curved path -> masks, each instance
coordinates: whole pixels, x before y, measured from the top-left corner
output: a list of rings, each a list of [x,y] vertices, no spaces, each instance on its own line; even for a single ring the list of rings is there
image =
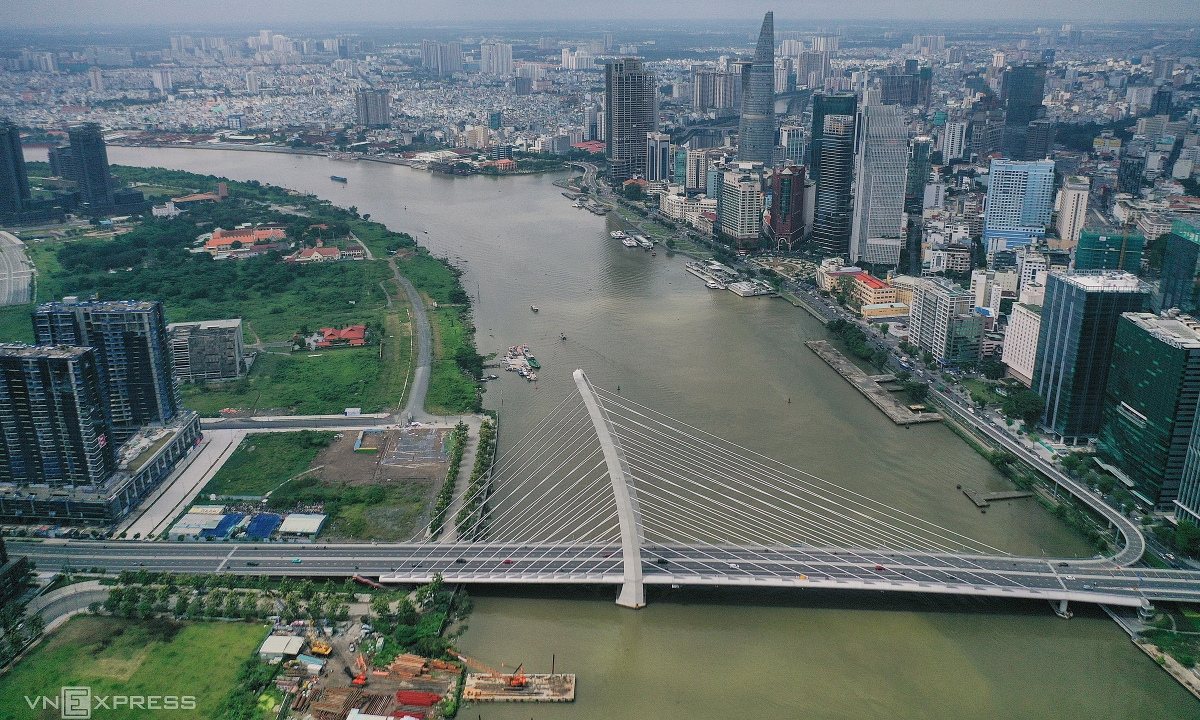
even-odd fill
[[[389,265],[393,271],[396,281],[404,287],[409,299],[417,341],[417,361],[415,366],[412,386],[407,404],[401,413],[402,418],[406,417],[416,420],[427,420],[433,417],[426,413],[424,408],[431,372],[431,331],[423,300],[418,292],[409,280],[400,274],[393,258],[388,258]]]

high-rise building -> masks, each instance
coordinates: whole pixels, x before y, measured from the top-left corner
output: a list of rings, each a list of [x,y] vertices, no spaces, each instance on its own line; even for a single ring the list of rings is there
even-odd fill
[[[946,122],[942,143],[942,155],[945,162],[963,157],[965,146],[967,123],[959,121]]]
[[[771,178],[772,196],[770,210],[770,223],[769,228],[779,248],[790,251],[803,237],[805,229],[806,211],[804,202],[806,189],[805,168],[794,165],[786,165],[773,171]]]
[[[1016,160],[1035,160],[1045,156],[1029,157],[1026,153],[1027,141],[1030,129],[1030,122],[1044,118],[1045,109],[1043,102],[1046,73],[1046,64],[1042,62],[1030,62],[1010,67],[1002,74],[1001,99],[1005,106],[1004,152],[1007,157]]]
[[[745,162],[758,162],[769,168],[773,163],[775,128],[774,105],[774,45],[773,12],[767,12],[764,17],[752,64],[743,67],[741,116],[739,121],[738,160]]]
[[[828,95],[818,94],[812,97],[812,126],[810,148],[812,181],[815,185],[815,202],[812,241],[818,251],[827,256],[847,257],[850,251],[851,229],[853,212],[852,191],[854,156],[854,123],[857,110],[857,98],[854,94]]]
[[[254,71],[248,71],[245,76],[246,89],[248,93],[255,94],[260,91],[260,83],[258,74]]]
[[[805,148],[803,128],[798,126],[782,126],[780,130],[780,144],[784,150],[785,165],[804,165]]]
[[[1056,124],[1049,119],[1039,119],[1029,122],[1025,142],[1024,159],[1035,160],[1047,158],[1052,155],[1054,141],[1056,136]]]
[[[503,43],[481,44],[481,73],[505,77],[511,75],[513,70],[512,45]]]
[[[94,485],[102,483],[116,470],[115,448],[109,423],[104,411],[104,397],[94,349],[85,347],[41,346],[0,344],[0,482],[46,484],[53,486]]]
[[[717,110],[726,110],[740,107],[742,94],[741,77],[738,73],[711,70],[693,66],[693,109],[698,111]]]
[[[246,372],[241,318],[226,320],[204,321],[188,323],[174,323],[167,326],[170,338],[174,377],[180,382],[235,379]]]
[[[1075,249],[1072,267],[1077,271],[1120,270],[1135,274],[1140,272],[1145,243],[1144,236],[1129,227],[1116,228],[1105,225],[1083,227],[1079,235],[1079,242]]]
[[[19,128],[9,120],[0,121],[0,212],[19,212],[28,205],[31,195],[20,135]]]
[[[446,43],[427,40],[422,40],[422,68],[440,76],[447,76],[462,72],[462,44],[458,40]]]
[[[737,170],[723,173],[720,207],[720,226],[722,233],[738,241],[739,245],[752,243],[759,238],[761,232],[764,206],[764,197],[757,172],[749,172]]]
[[[104,139],[99,125],[91,122],[68,130],[69,146],[56,149],[56,160],[62,177],[75,182],[80,200],[91,208],[108,208],[114,205],[114,192]]]
[[[104,82],[102,69],[98,67],[93,67],[88,70],[89,89],[94,93],[104,93]]]
[[[904,71],[894,67],[880,77],[881,103],[885,105],[900,105],[906,107],[922,106],[927,107],[931,101],[932,78],[932,68],[928,67],[920,68],[915,60],[907,61]]]
[[[1144,177],[1146,166],[1146,158],[1139,155],[1127,154],[1121,157],[1120,164],[1118,168],[1117,185],[1118,192],[1139,195]]]
[[[152,84],[160,93],[165,95],[173,92],[173,80],[170,68],[159,68],[152,71]]]
[[[1056,204],[1058,213],[1056,227],[1058,234],[1058,243],[1054,246],[1058,249],[1070,250],[1076,247],[1087,216],[1090,190],[1090,180],[1084,177],[1072,176],[1067,178],[1063,186],[1059,191]]]
[[[926,206],[926,187],[929,181],[931,170],[932,137],[921,136],[913,139],[909,145],[906,170],[907,176],[904,194],[904,211],[907,216],[906,255],[902,260],[906,265],[905,271],[909,274],[917,277],[921,275],[923,259],[922,245],[923,233],[923,212]]]
[[[1047,402],[1041,425],[1054,437],[1069,445],[1081,444],[1096,436],[1100,427],[1117,323],[1122,313],[1145,311],[1149,305],[1149,287],[1130,274],[1121,272],[1069,275],[1053,272],[1047,279],[1031,389]]]
[[[606,155],[609,162],[610,181],[615,188],[636,175],[644,176],[646,172],[646,134],[658,131],[657,81],[653,72],[644,69],[640,60],[632,58],[612,60],[605,64]]]
[[[1040,305],[1022,302],[1014,304],[1009,315],[1008,327],[1005,333],[1002,357],[1002,361],[1008,368],[1008,375],[1016,379],[1027,387],[1031,385],[1036,360],[1042,309]]]
[[[1096,444],[1098,455],[1121,470],[1133,483],[1132,492],[1149,505],[1163,512],[1172,511],[1178,493],[1200,398],[1200,322],[1186,315],[1159,316],[1154,314],[1129,312],[1122,315],[1116,325],[1103,417]]]
[[[865,105],[859,111],[857,125],[857,149],[854,176],[854,211],[849,255],[852,263],[862,261],[877,265],[897,265],[904,242],[903,226],[908,156],[908,134],[898,105]]]
[[[1200,219],[1192,219],[1181,217],[1173,220],[1170,233],[1167,235],[1160,286],[1161,296],[1158,305],[1161,309],[1177,308],[1190,313],[1198,307],[1200,295]]]
[[[988,253],[1007,250],[1039,240],[1045,236],[1045,229],[1051,218],[1054,174],[1054,161],[1026,162],[1000,159],[991,161],[983,234]]]
[[[380,128],[389,127],[391,123],[390,114],[390,104],[391,98],[388,90],[382,89],[378,90],[359,90],[355,92],[357,124],[364,126]]]
[[[1173,109],[1173,91],[1165,88],[1159,88],[1155,92],[1151,100],[1149,114],[1153,116],[1170,115]]]
[[[672,158],[671,151],[670,134],[652,132],[646,134],[646,169],[645,180],[652,182],[667,182],[670,178],[671,162]]]
[[[983,317],[972,312],[975,294],[944,278],[928,278],[914,284],[910,306],[909,327],[910,342],[933,354],[939,363],[950,367],[959,363],[978,362],[983,330]]]
[[[167,422],[182,412],[180,395],[174,379],[171,347],[161,302],[133,301],[108,301],[80,302],[72,297],[60,302],[42,303],[33,312],[34,333],[40,345],[75,345],[95,348],[98,368],[105,400],[103,406],[118,441],[122,442],[144,425]]]

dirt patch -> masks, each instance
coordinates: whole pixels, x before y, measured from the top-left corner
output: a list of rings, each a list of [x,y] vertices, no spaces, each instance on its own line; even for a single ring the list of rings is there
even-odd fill
[[[357,452],[354,448],[359,439],[359,431],[348,431],[319,453],[312,466],[324,466],[317,474],[325,483],[344,483],[351,486],[362,486],[406,480],[441,480],[448,469],[449,457],[447,446],[451,430],[447,428],[407,428],[366,435]]]

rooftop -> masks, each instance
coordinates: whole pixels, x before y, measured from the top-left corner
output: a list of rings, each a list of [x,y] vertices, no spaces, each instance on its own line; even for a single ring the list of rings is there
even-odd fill
[[[242,318],[232,318],[230,319],[210,320],[190,322],[180,322],[167,324],[168,330],[174,330],[180,328],[209,329],[216,328],[236,328],[241,326]]]
[[[1173,347],[1188,349],[1200,349],[1200,322],[1188,315],[1162,316],[1150,313],[1124,313],[1123,317],[1128,319],[1157,339]]]
[[[153,310],[158,303],[154,301],[116,300],[106,301],[80,301],[77,297],[69,296],[60,301],[41,303],[36,307],[35,312],[40,312],[52,310],[72,310],[77,307],[81,307],[96,311],[111,311],[115,312],[146,311]]]
[[[1054,272],[1050,277],[1057,278],[1061,281],[1078,287],[1090,292],[1141,292],[1148,291],[1148,286],[1135,276],[1125,272],[1105,272],[1101,273],[1068,275]]]
[[[82,347],[62,345],[30,345],[22,343],[6,343],[0,345],[0,356],[12,356],[33,358],[37,357],[60,358],[76,358],[92,350],[88,347]]]

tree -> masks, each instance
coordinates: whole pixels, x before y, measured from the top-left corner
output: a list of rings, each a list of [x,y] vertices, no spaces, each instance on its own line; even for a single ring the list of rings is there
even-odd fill
[[[638,201],[643,199],[645,194],[641,184],[634,182],[628,183],[630,184],[625,185],[622,192],[627,199],[634,201]]]
[[[1189,520],[1180,520],[1177,525],[1175,531],[1175,542],[1176,546],[1180,551],[1193,556],[1200,556],[1200,526]]]
[[[872,355],[871,360],[873,364],[882,369],[886,364],[888,360],[888,354],[886,350],[882,349],[877,349]]]
[[[902,383],[902,387],[914,402],[921,402],[928,396],[929,386],[923,382],[909,380]]]
[[[386,619],[391,616],[390,601],[388,595],[383,594],[374,596],[370,603],[371,614],[378,619]]]
[[[1045,410],[1045,401],[1042,397],[1028,389],[1022,389],[1014,393],[1010,394],[1003,404],[1003,411],[1006,415],[1023,419],[1027,428],[1033,427],[1043,415]]]

